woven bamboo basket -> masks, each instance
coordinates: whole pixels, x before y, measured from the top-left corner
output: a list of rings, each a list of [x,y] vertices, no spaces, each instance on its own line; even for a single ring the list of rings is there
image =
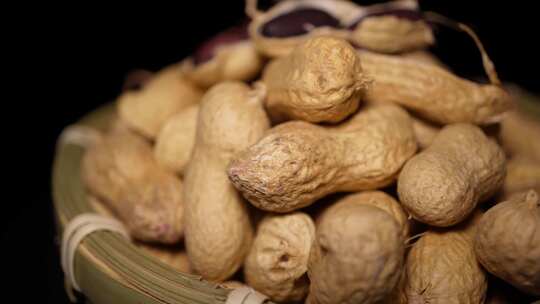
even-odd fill
[[[231,290],[223,288],[216,284],[208,282],[195,275],[181,273],[149,256],[119,234],[107,231],[98,231],[87,236],[77,249],[74,260],[75,278],[89,302],[94,304],[117,303],[141,303],[150,304],[173,303],[220,304],[225,303]],[[53,194],[58,235],[61,235],[66,224],[77,215],[95,211],[89,201],[83,184],[80,178],[80,163],[85,149],[77,144],[59,141],[53,168]],[[76,124],[104,130],[115,114],[113,103],[100,108],[85,116]],[[540,97],[523,92],[518,101],[523,110],[540,120]]]

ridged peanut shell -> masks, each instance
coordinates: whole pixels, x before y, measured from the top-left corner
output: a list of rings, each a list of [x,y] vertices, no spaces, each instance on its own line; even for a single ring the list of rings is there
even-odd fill
[[[494,140],[488,138],[479,127],[468,124],[453,124],[442,129],[429,147],[409,160],[402,169],[398,179],[398,190],[400,201],[407,211],[417,220],[433,226],[450,226],[458,223],[465,219],[476,207],[478,203],[484,201],[496,192],[503,184],[505,173],[505,156],[503,151]]]
[[[365,96],[366,100],[394,102],[403,106],[424,118],[440,124],[463,123],[469,123],[481,125],[494,123],[499,121],[503,118],[503,114],[511,108],[512,104],[510,95],[501,87],[489,84],[485,85],[479,84],[456,76],[444,68],[436,65],[402,57],[378,54],[360,50],[360,59],[365,75],[373,79],[373,83]]]
[[[335,204],[325,211],[317,228],[316,240],[311,251],[308,268],[308,274],[311,282],[309,295],[306,304],[326,304],[379,303],[391,295],[398,283],[401,274],[404,252],[404,242],[399,224],[386,212],[376,207],[345,202]]]
[[[236,153],[255,143],[270,126],[262,105],[260,93],[252,90],[245,84],[238,82],[224,82],[213,87],[204,95],[199,111],[195,144],[190,162],[187,168],[184,179],[185,187],[184,197],[186,206],[186,249],[194,270],[204,278],[213,281],[224,281],[238,270],[250,248],[253,234],[246,203],[228,179],[226,171],[227,166]]]
[[[540,200],[536,191],[531,190],[520,195],[516,195],[509,200],[498,204],[488,210],[478,224],[474,248],[479,261],[489,272],[511,284],[522,291],[535,295],[540,295]]]
[[[259,225],[253,244],[244,266],[244,273],[247,284],[277,302],[295,302],[303,300],[309,291],[309,281],[306,274],[309,255],[315,236],[315,226],[311,218],[305,213],[298,212],[284,215],[267,215]]]
[[[184,227],[183,222],[184,206],[182,198],[183,186],[181,181],[172,173],[163,169],[155,162],[150,144],[140,137],[125,131],[108,134],[87,149],[82,161],[82,178],[88,190],[103,201],[123,222],[133,237],[143,241],[169,243],[176,243],[183,235]]]
[[[428,231],[413,245],[408,255],[406,265],[406,279],[405,293],[409,304],[482,304],[485,300],[487,288],[487,277],[477,260],[474,252],[472,236],[458,227],[452,230]]]
[[[290,55],[275,60],[268,64],[264,71],[262,79],[268,92],[266,100],[266,107],[272,119],[278,121],[297,119],[312,122],[339,122],[357,110],[361,97],[368,86],[368,80],[364,76],[359,58],[354,48],[346,40],[327,36],[322,36],[309,39],[297,46]]]
[[[267,211],[278,212],[287,212],[304,207],[329,194],[342,191],[356,191],[377,189],[391,184],[396,178],[402,166],[416,151],[416,144],[410,118],[405,111],[393,105],[385,105],[362,110],[346,122],[337,126],[321,126],[299,121],[285,123],[273,128],[257,143],[236,156],[229,165],[228,172],[231,181],[254,206]]]

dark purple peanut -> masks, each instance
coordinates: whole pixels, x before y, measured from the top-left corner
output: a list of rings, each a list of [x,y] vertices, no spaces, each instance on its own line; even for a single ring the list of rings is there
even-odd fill
[[[300,8],[276,17],[272,19],[263,25],[261,32],[264,36],[271,37],[282,38],[302,35],[308,33],[311,27],[315,28],[324,26],[338,28],[341,26],[339,20],[326,12],[315,8]]]

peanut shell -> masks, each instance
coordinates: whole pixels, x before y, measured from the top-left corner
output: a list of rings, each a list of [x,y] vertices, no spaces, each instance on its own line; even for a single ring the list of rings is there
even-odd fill
[[[244,267],[244,272],[247,284],[277,302],[294,302],[303,300],[308,293],[309,285],[306,272],[310,250],[315,237],[315,226],[311,218],[306,214],[300,212],[283,215],[267,215],[259,225],[251,250],[246,259]]]
[[[410,228],[409,225],[408,215],[405,212],[398,201],[391,196],[382,191],[366,191],[348,195],[338,201],[339,202],[345,202],[349,204],[371,205],[383,210],[390,214],[398,223],[400,225],[402,234],[404,239],[408,237]]]
[[[140,137],[128,132],[117,132],[105,136],[86,151],[82,161],[82,178],[89,192],[101,199],[123,222],[133,237],[143,241],[167,243],[176,243],[183,235],[184,226],[183,221],[184,206],[182,198],[183,185],[181,181],[170,172],[163,169],[155,162],[150,144]]]
[[[188,106],[197,103],[200,99],[202,95],[202,91],[185,78],[178,65],[172,65],[161,70],[138,91],[126,91],[118,98],[117,102],[118,112],[120,117],[129,127],[148,138],[155,139],[165,122],[172,116]]]
[[[519,111],[512,111],[505,116],[501,123],[501,130],[500,137],[502,145],[509,155],[528,158],[535,161],[540,162],[540,122]]]
[[[154,154],[157,162],[164,167],[178,174],[183,174],[185,168],[188,164],[195,141],[197,121],[197,117],[199,110],[199,105],[195,104],[188,107],[171,117],[165,124],[157,136],[156,143],[154,147]]]
[[[532,190],[513,197],[509,200],[498,204],[488,210],[479,222],[476,235],[474,248],[479,261],[489,272],[511,284],[522,291],[535,295],[540,295],[540,202],[537,191]]]
[[[402,169],[398,179],[398,190],[400,201],[408,212],[417,220],[433,226],[450,226],[458,223],[465,219],[476,207],[479,202],[483,202],[491,196],[502,186],[505,175],[505,156],[502,148],[498,146],[496,142],[488,138],[479,127],[468,124],[455,124],[447,126],[440,131],[429,147],[409,160]]]
[[[375,52],[384,53],[398,53],[421,49],[423,49],[434,43],[434,35],[429,25],[423,20],[411,20],[392,15],[370,16],[366,17],[354,30],[351,38],[357,45]]]
[[[226,168],[235,154],[256,142],[270,126],[262,105],[260,92],[251,90],[247,85],[239,82],[224,82],[213,87],[204,95],[199,111],[195,144],[184,178],[185,186],[184,198],[186,206],[186,249],[194,270],[204,278],[213,281],[224,281],[235,273],[242,264],[251,244],[253,234],[246,204],[227,177]]]
[[[230,164],[228,170],[229,177],[233,183],[254,206],[267,211],[278,212],[287,212],[304,207],[329,194],[341,191],[351,191],[370,190],[385,187],[393,182],[402,166],[416,151],[416,143],[412,129],[412,124],[407,112],[391,104],[360,111],[348,121],[338,126],[319,126],[299,121],[285,123],[273,128],[264,138],[235,157]]]
[[[344,40],[327,36],[322,36],[309,39],[297,46],[290,55],[274,60],[265,68],[262,79],[267,89],[266,107],[273,121],[281,121],[291,119],[298,119],[311,122],[339,122],[357,110],[361,97],[368,85],[368,80],[364,77],[360,61],[353,47]]]
[[[422,117],[433,122],[442,124],[461,123],[471,123],[480,125],[491,124],[500,121],[506,111],[510,109],[512,104],[510,95],[500,86],[490,84],[482,85],[456,76],[444,68],[435,65],[401,57],[378,54],[360,50],[360,60],[365,74],[373,80],[373,84],[365,96],[366,100],[383,101],[398,103]]]
[[[406,281],[405,292],[408,303],[453,304],[479,304],[484,303],[487,289],[487,276],[477,261],[474,253],[472,236],[461,227],[456,227],[450,230],[434,230],[426,232],[413,246],[408,255],[406,265]]]
[[[379,303],[389,297],[397,286],[401,273],[404,255],[404,242],[399,224],[385,211],[373,206],[356,204],[348,202],[342,202],[334,205],[325,211],[317,228],[316,240],[311,251],[308,267],[308,274],[311,282],[309,295],[306,303],[311,304],[358,303]]]

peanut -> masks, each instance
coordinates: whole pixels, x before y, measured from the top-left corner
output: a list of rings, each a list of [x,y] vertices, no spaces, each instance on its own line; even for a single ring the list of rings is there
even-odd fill
[[[368,85],[368,80],[364,77],[359,59],[353,47],[344,40],[325,36],[309,39],[297,46],[291,54],[285,57],[274,60],[265,68],[262,79],[268,91],[266,102],[266,107],[272,119],[279,122],[288,119],[298,119],[313,122],[339,122],[357,110],[361,97]]]
[[[182,199],[183,184],[170,172],[163,169],[155,162],[150,144],[136,135],[124,131],[106,135],[100,140],[88,148],[82,160],[82,178],[88,190],[103,201],[124,223],[134,238],[144,241],[168,243],[175,243],[182,237],[184,228],[183,221],[184,206]]]
[[[409,160],[402,169],[398,179],[398,190],[400,201],[415,219],[424,223],[435,226],[449,226],[458,223],[467,217],[474,210],[478,203],[484,201],[496,192],[503,184],[505,173],[505,155],[501,148],[492,140],[487,138],[481,129],[473,125],[467,124],[453,124],[442,129],[429,147]]]
[[[186,170],[184,181],[185,185],[184,199],[186,206],[186,249],[194,270],[204,278],[213,281],[223,281],[235,273],[242,264],[251,244],[252,230],[247,207],[241,196],[227,178],[226,167],[235,154],[257,141],[269,127],[269,122],[262,105],[262,97],[259,91],[252,91],[245,84],[237,82],[225,82],[212,87],[203,98],[198,115],[196,139],[190,162]]]
[[[540,162],[540,122],[519,111],[512,111],[501,121],[501,132],[500,136],[502,145],[508,154],[518,156],[525,157]]]
[[[505,202],[500,203],[489,209],[481,219],[477,229],[474,248],[479,261],[489,272],[511,284],[522,291],[535,295],[540,295],[540,201],[537,192],[532,190],[516,196]]]
[[[441,128],[431,123],[421,119],[411,116],[413,123],[413,128],[418,145],[421,150],[426,149],[431,144]]]
[[[399,203],[391,196],[381,191],[366,191],[361,193],[351,194],[346,196],[338,201],[350,204],[354,204],[369,205],[374,206],[383,210],[390,214],[397,221],[401,228],[402,235],[404,239],[409,235],[409,225],[408,216],[403,209]]]
[[[366,95],[366,100],[386,101],[400,104],[421,116],[431,121],[442,124],[461,123],[488,124],[500,121],[503,115],[511,106],[511,100],[509,94],[498,85],[482,85],[457,77],[445,69],[435,65],[401,57],[377,54],[364,51],[359,51],[360,57],[366,77],[370,77],[374,80],[371,88]]]
[[[450,230],[432,230],[425,233],[413,246],[408,255],[405,269],[406,273],[405,293],[409,303],[442,303],[446,304],[459,303],[473,303],[477,304],[484,303],[487,287],[487,278],[485,272],[480,266],[476,259],[473,247],[473,236],[467,231],[471,228],[465,224],[458,227],[454,227]]]
[[[199,101],[202,95],[201,91],[185,78],[185,77],[176,64],[159,71],[140,91],[126,91],[118,98],[117,102],[118,112],[121,119],[127,123],[129,127],[148,138],[155,139],[163,124],[171,117],[184,108]]]
[[[421,19],[413,20],[390,14],[375,16],[367,16],[358,24],[352,33],[351,39],[357,44],[364,48],[381,53],[398,53],[425,48],[434,43],[433,32],[427,23]]]
[[[391,215],[377,207],[346,202],[339,202],[325,211],[317,228],[316,239],[310,254],[308,269],[308,275],[311,282],[307,304],[360,303],[379,303],[391,295],[397,286],[400,277],[404,254],[404,242],[401,232],[401,228]]]
[[[366,109],[359,112],[348,121],[338,126],[323,127],[300,121],[289,122],[275,127],[260,141],[234,158],[228,167],[228,175],[233,183],[253,205],[263,210],[275,212],[287,212],[307,206],[326,195],[341,191],[357,191],[381,188],[393,182],[402,166],[416,151],[416,143],[412,129],[412,124],[407,113],[398,107],[391,105],[385,105]]]
[[[302,213],[292,213],[284,215],[269,215],[259,224],[252,248],[246,259],[244,272],[247,284],[277,302],[302,301],[308,293],[309,283],[306,272],[310,250],[315,237],[315,226],[309,215]]]
[[[533,189],[540,193],[540,162],[539,162],[522,157],[513,157],[507,161],[507,172],[503,187],[503,193],[504,197],[509,198],[513,194],[531,189]]]
[[[158,163],[166,168],[179,174],[183,174],[191,155],[195,140],[197,117],[199,110],[199,104],[194,104],[171,117],[165,124],[157,136],[154,152],[155,158]]]

